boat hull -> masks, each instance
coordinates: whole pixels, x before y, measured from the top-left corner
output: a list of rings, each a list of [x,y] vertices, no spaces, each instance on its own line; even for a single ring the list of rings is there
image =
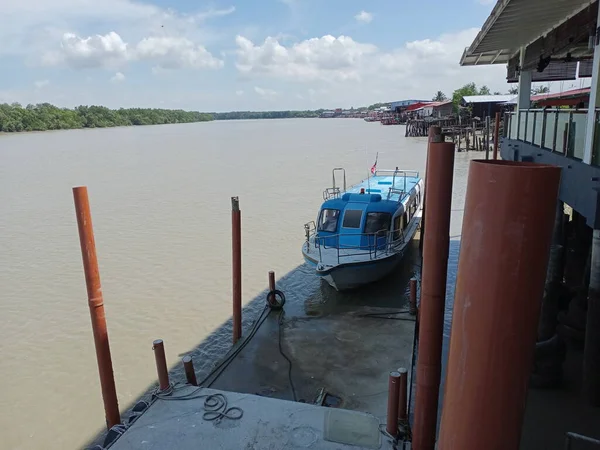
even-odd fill
[[[392,272],[398,265],[402,257],[402,253],[397,253],[388,257],[375,261],[371,261],[362,263],[355,263],[337,266],[327,270],[316,270],[316,274],[325,280],[334,288],[339,291],[343,291],[355,289],[378,281],[384,278]]]

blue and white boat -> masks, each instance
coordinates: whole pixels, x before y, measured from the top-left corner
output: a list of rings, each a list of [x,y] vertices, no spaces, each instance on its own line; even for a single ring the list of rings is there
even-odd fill
[[[374,170],[373,175],[346,190],[346,177],[344,168],[335,168],[333,172],[333,186],[323,192],[324,201],[318,214],[316,222],[312,221],[304,225],[306,238],[302,251],[306,262],[315,269],[316,274],[324,279],[338,291],[347,290],[377,281],[389,274],[400,262],[407,246],[418,229],[422,215],[422,200],[424,192],[424,184],[417,171],[403,170]],[[336,173],[343,176],[343,187],[336,186]]]

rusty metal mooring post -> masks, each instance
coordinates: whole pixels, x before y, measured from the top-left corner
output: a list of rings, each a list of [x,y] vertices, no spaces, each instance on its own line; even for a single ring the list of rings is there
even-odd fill
[[[437,143],[444,142],[444,138],[442,134],[442,129],[438,126],[430,126],[428,133],[428,144],[426,158],[426,165],[425,176],[427,181],[429,174],[429,147],[432,142]],[[422,254],[423,248],[425,229],[425,215],[426,201],[427,189],[425,189],[422,198],[422,215],[420,227],[419,249]]]
[[[408,398],[408,370],[405,368],[399,368],[398,373],[400,374],[399,383],[399,395],[398,418],[398,422],[405,422],[408,418],[407,408]]]
[[[421,286],[421,298],[419,310],[419,335],[416,380],[416,394],[412,445],[413,450],[433,450],[435,446],[439,390],[441,373],[441,364],[448,256],[449,252],[449,235],[455,150],[455,144],[442,142],[441,138],[438,142],[430,142],[428,156],[428,172],[426,180],[427,208],[425,212],[427,225],[423,254]]]
[[[181,359],[183,364],[187,382],[192,386],[196,386],[198,385],[192,358],[188,354]]]
[[[95,243],[87,187],[73,187],[73,193],[85,276],[90,314],[100,380],[103,401],[107,426],[109,429],[121,422],[119,410],[106,322]]]
[[[494,135],[493,140],[494,138],[493,147],[493,160],[497,160],[497,157],[499,145],[499,138],[500,116],[500,112],[496,112],[495,118]]]
[[[585,334],[583,373],[583,391],[590,405],[595,406],[600,406],[600,230],[593,230],[590,271],[590,277]]]
[[[386,431],[392,436],[396,437],[398,433],[398,417],[399,399],[400,377],[400,373],[396,371],[392,371],[389,375],[389,381],[387,419]]]
[[[269,293],[271,293],[275,291],[276,287],[275,279],[275,275],[274,271],[269,271],[268,275],[269,281]],[[272,295],[268,295],[268,300],[270,304],[275,304],[276,300],[275,295],[271,296]]]
[[[528,383],[531,372],[541,303],[543,294],[561,171],[559,167],[522,162],[477,160],[470,163],[460,251],[440,434],[438,450],[515,450],[519,449]]]
[[[417,313],[417,279],[413,277],[413,278],[410,279],[409,284],[410,292],[409,307],[409,311],[410,315],[416,315]]]
[[[153,346],[152,348],[154,352],[157,372],[159,383],[159,390],[163,391],[169,388],[170,384],[166,359],[163,340],[159,339],[153,341]]]
[[[232,207],[232,269],[233,311],[233,342],[235,345],[242,335],[242,281],[241,244],[241,212],[239,206],[239,201],[238,197],[231,197]]]

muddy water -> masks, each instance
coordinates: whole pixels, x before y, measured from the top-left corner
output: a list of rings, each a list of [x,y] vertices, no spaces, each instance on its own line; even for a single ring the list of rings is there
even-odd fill
[[[348,183],[364,178],[379,150],[379,168],[425,169],[425,139],[404,138],[402,126],[385,126],[356,119],[303,119],[269,121],[239,121],[98,130],[85,130],[0,136],[0,380],[0,425],[3,449],[62,449],[83,447],[101,428],[104,421],[71,189],[75,185],[87,185],[89,189],[119,401],[124,409],[156,379],[151,344],[155,338],[165,339],[169,364],[177,364],[180,354],[194,348],[222,325],[230,316],[230,196],[239,196],[243,218],[243,298],[247,304],[265,289],[268,269],[285,276],[285,287],[297,296],[318,289],[337,296],[316,282],[302,266],[303,223],[314,219],[325,187],[330,186],[332,167],[346,167]],[[457,154],[457,189],[452,236],[459,236],[468,154]],[[208,360],[229,348],[230,336],[222,333],[202,355]]]

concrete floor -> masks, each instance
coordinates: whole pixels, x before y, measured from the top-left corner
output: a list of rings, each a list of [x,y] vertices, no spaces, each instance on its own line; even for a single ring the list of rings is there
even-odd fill
[[[129,429],[110,449],[117,450],[161,450],[165,449],[194,450],[201,448],[218,450],[222,449],[269,450],[310,448],[317,450],[350,450],[393,449],[392,442],[380,432],[378,419],[367,414],[273,399],[253,395],[233,393],[186,386],[174,393],[173,396],[198,395],[195,399],[169,401],[158,399]],[[221,394],[227,399],[227,407],[239,408],[240,417],[236,419],[222,418],[218,420],[208,420],[204,417],[206,395]]]
[[[292,361],[291,376],[297,392],[297,399],[312,403],[321,388],[338,399],[341,408],[371,413],[385,422],[387,404],[388,376],[390,371],[405,367],[410,371],[414,344],[415,322],[409,314],[391,314],[387,316],[365,316],[371,314],[392,313],[404,308],[387,308],[367,306],[368,299],[364,299],[365,305],[314,302],[309,299],[302,305],[286,305],[281,331],[282,335],[281,343],[283,351]],[[217,389],[262,395],[274,398],[292,400],[293,396],[288,376],[289,364],[279,351],[279,312],[273,311],[252,340],[212,386]],[[392,320],[384,317],[390,317],[403,320]]]
[[[574,432],[600,440],[600,408],[594,408],[588,405],[581,393],[581,372],[583,357],[581,349],[570,347],[567,353],[567,358],[563,366],[564,372],[564,384],[561,389],[547,390],[529,389],[520,450],[565,450],[565,437],[567,432]],[[571,450],[600,450],[599,446],[581,442],[573,442]]]

